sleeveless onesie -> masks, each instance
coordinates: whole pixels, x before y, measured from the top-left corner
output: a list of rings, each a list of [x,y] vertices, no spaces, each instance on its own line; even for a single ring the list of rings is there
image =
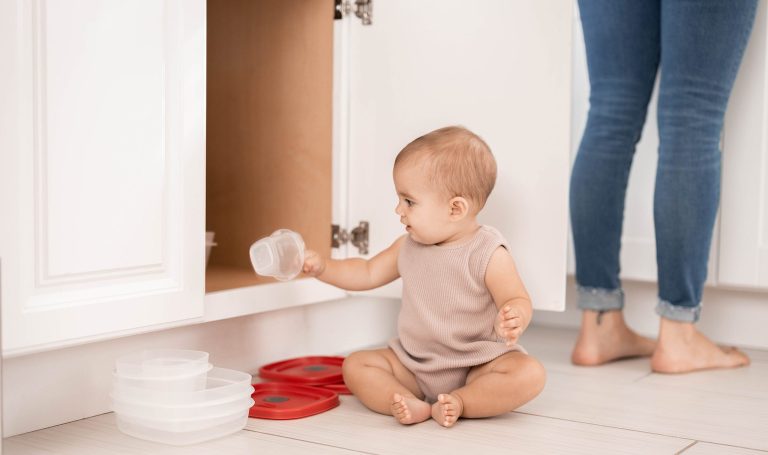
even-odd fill
[[[488,226],[481,226],[471,239],[459,245],[443,246],[420,244],[407,237],[399,250],[398,267],[403,286],[402,304],[398,319],[398,338],[392,339],[388,344],[406,368],[413,373],[428,403],[435,402],[439,393],[448,393],[465,385],[467,375],[471,367],[486,363],[508,352],[525,350],[520,345],[506,346],[503,338],[496,336],[494,323],[498,310],[485,284],[485,273],[492,254],[500,245],[509,251],[508,243],[496,229]]]

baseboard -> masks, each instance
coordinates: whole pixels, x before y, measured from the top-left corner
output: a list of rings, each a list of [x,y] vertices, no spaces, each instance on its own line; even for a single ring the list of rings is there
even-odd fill
[[[701,319],[697,325],[700,330],[716,342],[729,345],[762,349],[768,349],[768,331],[765,327],[765,323],[768,319],[768,293],[762,292],[732,290],[708,287],[704,291]],[[643,335],[655,337],[658,332],[659,319],[654,310],[657,300],[657,288],[656,283],[625,281],[623,287],[626,294],[625,316],[629,325]],[[567,327],[578,328],[580,321],[581,313],[576,306],[576,287],[573,278],[569,277],[566,299],[566,311],[559,313],[538,311],[534,314],[533,323],[544,326]]]
[[[3,383],[2,387],[3,435],[7,437],[108,412],[114,360],[121,355],[143,349],[165,347],[208,351],[212,364],[255,374],[260,366],[277,360],[308,355],[335,355],[374,345],[382,345],[394,335],[399,300],[352,297],[345,299],[298,307],[99,342],[7,359],[2,364]]]

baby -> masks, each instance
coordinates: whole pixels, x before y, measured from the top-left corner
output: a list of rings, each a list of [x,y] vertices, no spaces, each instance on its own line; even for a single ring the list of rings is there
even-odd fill
[[[402,276],[403,294],[398,323],[398,338],[391,340],[387,348],[353,353],[343,363],[343,376],[347,386],[370,410],[394,416],[401,424],[420,423],[431,417],[445,427],[452,427],[460,417],[477,418],[499,415],[513,410],[540,394],[545,382],[545,368],[516,343],[532,318],[531,302],[517,271],[506,241],[496,229],[478,224],[477,217],[495,184],[496,164],[490,149],[482,139],[465,128],[452,126],[433,131],[411,142],[396,157],[393,174],[398,201],[395,211],[408,233],[371,259],[354,258],[343,260],[325,259],[308,250],[302,271],[327,283],[349,290],[364,290],[379,287]]]

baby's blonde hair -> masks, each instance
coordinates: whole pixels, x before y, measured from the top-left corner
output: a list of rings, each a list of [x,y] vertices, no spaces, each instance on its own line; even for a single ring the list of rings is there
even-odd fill
[[[477,213],[482,209],[495,184],[497,172],[496,162],[490,149],[484,140],[466,128],[459,126],[448,126],[430,132],[414,140],[403,148],[396,157],[394,166],[395,170],[399,165],[423,162],[428,178],[451,198],[459,196],[467,199],[473,203],[472,212]]]

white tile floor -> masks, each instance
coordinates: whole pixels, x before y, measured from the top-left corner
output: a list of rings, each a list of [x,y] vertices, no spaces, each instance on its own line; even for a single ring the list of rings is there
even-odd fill
[[[510,414],[490,419],[462,420],[455,428],[445,429],[430,421],[410,427],[400,426],[392,418],[367,411],[354,397],[342,397],[341,406],[310,418],[288,421],[250,420],[245,430],[226,438],[186,447],[172,447],[131,438],[116,430],[113,414],[107,414],[10,438],[4,441],[3,453],[8,455],[47,454],[85,455],[120,454],[315,454],[338,453],[400,454],[585,453],[685,454],[690,455],[728,454],[741,455],[768,453],[768,351],[748,351],[754,361],[750,367],[736,370],[704,372],[677,376],[652,374],[647,359],[634,359],[594,368],[575,367],[569,363],[570,348],[576,334],[570,330],[533,327],[524,336],[525,344],[531,354],[542,360],[548,371],[548,383],[543,393],[535,400]]]

